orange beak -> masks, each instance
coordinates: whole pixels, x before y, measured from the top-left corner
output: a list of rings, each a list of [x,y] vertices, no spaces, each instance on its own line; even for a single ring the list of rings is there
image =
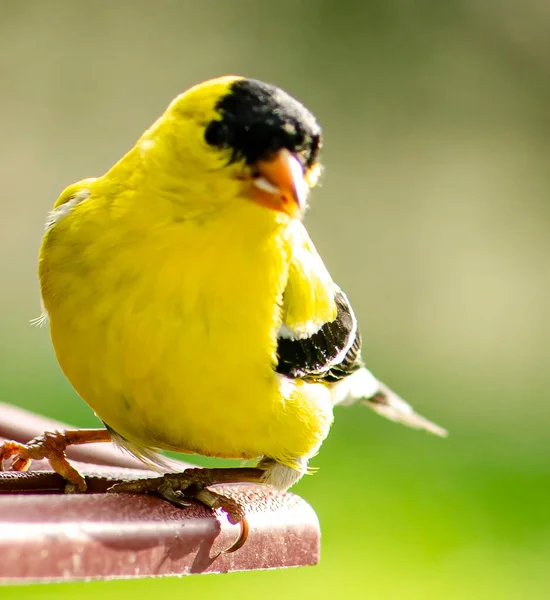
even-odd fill
[[[258,175],[253,181],[253,200],[265,207],[282,212],[293,218],[301,218],[306,205],[308,186],[304,179],[303,168],[296,156],[286,149],[281,149],[274,156],[267,160],[260,160],[255,165]]]

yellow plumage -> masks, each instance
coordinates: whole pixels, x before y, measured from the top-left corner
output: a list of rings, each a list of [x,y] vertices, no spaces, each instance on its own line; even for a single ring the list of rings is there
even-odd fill
[[[319,169],[316,159],[321,132],[308,111],[280,90],[234,76],[203,83],[175,99],[161,118],[139,139],[134,147],[107,174],[72,185],[62,193],[50,215],[40,254],[39,278],[55,351],[62,369],[79,394],[127,447],[139,456],[155,448],[220,457],[243,458],[266,457],[287,469],[265,479],[284,489],[298,479],[328,433],[335,401],[377,398],[372,407],[395,420],[429,428],[403,401],[384,396],[377,381],[360,365],[358,329],[350,306],[330,277],[300,220],[307,187],[314,185]]]
[[[286,287],[285,317],[296,324],[316,316],[321,324],[335,315],[334,300],[325,292],[329,277],[301,225],[297,227],[286,215],[265,209],[239,195],[240,180],[232,180],[224,168],[210,173],[208,181],[188,174],[191,153],[209,155],[194,120],[173,122],[179,107],[177,100],[126,156],[105,176],[73,185],[61,195],[57,208],[81,191],[90,194],[47,231],[41,248],[39,276],[57,358],[67,378],[100,418],[124,438],[140,445],[220,457],[249,458],[266,455],[286,464],[315,453],[333,421],[330,395],[324,385],[299,382],[282,390],[280,377],[274,372],[277,333],[282,320],[283,293]],[[200,94],[200,106],[206,120],[215,118],[211,103],[221,91],[217,84],[206,97]],[[320,274],[310,268],[302,256],[308,253],[315,257]],[[210,162],[215,168],[222,161],[214,154]]]

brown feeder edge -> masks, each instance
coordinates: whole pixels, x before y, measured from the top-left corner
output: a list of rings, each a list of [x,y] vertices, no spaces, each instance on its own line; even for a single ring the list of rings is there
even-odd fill
[[[117,481],[156,475],[144,469],[140,462],[109,444],[92,444],[68,449],[68,456],[87,479],[89,490],[86,494],[63,494],[64,482],[44,461],[36,461],[28,473],[0,472],[0,583],[21,583],[171,576],[304,566],[319,563],[320,533],[318,520],[312,508],[295,494],[278,492],[268,486],[245,484],[219,486],[221,491],[234,497],[245,507],[250,530],[246,543],[233,554],[224,553],[240,535],[240,527],[230,524],[224,514],[216,513],[196,502],[185,508],[177,508],[155,496],[106,494],[105,490]],[[65,429],[67,425],[41,417],[10,405],[0,403],[0,437],[25,442],[47,430]],[[182,470],[191,465],[181,462]]]

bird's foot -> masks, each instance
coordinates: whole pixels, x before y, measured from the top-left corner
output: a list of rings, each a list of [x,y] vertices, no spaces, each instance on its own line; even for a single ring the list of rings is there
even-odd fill
[[[47,459],[54,470],[68,481],[66,491],[77,491],[82,492],[86,491],[86,483],[83,477],[68,461],[65,454],[68,443],[63,432],[53,431],[38,436],[26,444],[22,444],[14,441],[6,441],[0,447],[0,469],[4,470],[4,461],[11,460],[10,471],[27,471],[33,460]]]
[[[225,552],[229,553],[237,550],[244,544],[247,538],[249,528],[244,508],[239,502],[230,496],[213,491],[208,487],[219,484],[250,482],[261,482],[264,470],[259,468],[234,468],[210,469],[192,468],[180,473],[169,473],[157,478],[140,479],[116,484],[110,488],[107,492],[120,493],[147,493],[157,495],[176,506],[181,507],[189,506],[188,499],[194,499],[214,510],[221,509],[226,513],[230,522],[241,526],[241,534],[238,540]]]
[[[244,512],[241,506],[233,499],[228,496],[209,490],[209,486],[220,484],[251,482],[261,482],[264,470],[257,468],[190,468],[181,473],[169,473],[157,478],[147,478],[128,481],[113,485],[108,491],[116,493],[144,493],[155,494],[177,506],[184,507],[190,505],[185,499],[195,499],[213,509],[222,508],[227,514],[230,521],[234,524],[241,522],[244,516]]]
[[[27,471],[33,460],[47,459],[54,471],[63,477],[67,482],[65,491],[69,493],[74,492],[85,492],[87,487],[84,477],[70,463],[67,459],[65,452],[69,445],[80,444],[95,442],[110,441],[109,433],[105,430],[99,429],[97,430],[82,430],[48,431],[30,441],[26,444],[8,440],[0,445],[0,470],[4,470],[4,462],[11,459],[10,471]]]

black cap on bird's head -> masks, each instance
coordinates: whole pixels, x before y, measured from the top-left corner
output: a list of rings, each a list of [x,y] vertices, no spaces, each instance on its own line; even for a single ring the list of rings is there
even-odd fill
[[[321,130],[315,118],[307,108],[284,91],[276,87],[259,81],[247,79],[237,79],[231,84],[229,93],[221,98],[215,107],[222,119],[210,122],[206,129],[205,138],[208,143],[219,148],[230,148],[233,152],[233,160],[244,158],[248,164],[253,164],[262,159],[266,159],[281,149],[285,148],[298,157],[304,168],[308,169],[317,161],[321,143]]]

